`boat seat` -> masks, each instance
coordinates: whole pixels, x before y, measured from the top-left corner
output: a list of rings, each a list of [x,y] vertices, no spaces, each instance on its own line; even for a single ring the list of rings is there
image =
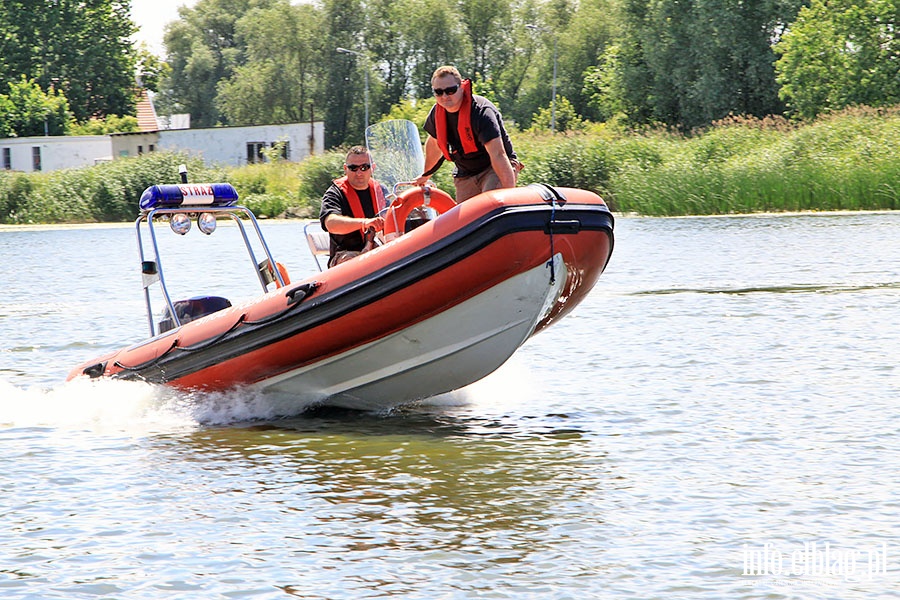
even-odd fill
[[[310,221],[304,225],[304,232],[311,253],[319,271],[325,270],[330,256],[330,237],[327,231],[323,230],[319,221]]]
[[[197,296],[186,300],[182,300],[174,302],[174,308],[179,320],[182,325],[231,306],[230,301],[225,298],[216,296]],[[159,333],[163,333],[172,329],[175,327],[175,323],[167,306],[159,323]]]

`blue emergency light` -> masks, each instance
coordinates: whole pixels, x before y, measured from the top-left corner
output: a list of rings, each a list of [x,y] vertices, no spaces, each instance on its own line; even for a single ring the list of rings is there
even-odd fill
[[[148,187],[140,197],[140,210],[147,211],[159,208],[221,207],[232,206],[238,201],[238,193],[230,183],[215,183],[211,184],[165,184]]]

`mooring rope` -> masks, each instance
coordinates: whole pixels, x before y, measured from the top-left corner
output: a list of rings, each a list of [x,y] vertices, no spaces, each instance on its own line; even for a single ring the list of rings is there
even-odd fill
[[[562,204],[565,204],[565,197],[560,195],[558,191],[548,185],[540,183],[532,183],[527,186],[537,190],[541,198],[551,206],[551,212],[550,219],[546,227],[546,232],[549,236],[550,250],[550,257],[545,266],[550,269],[550,286],[555,285],[556,281],[555,266],[555,262],[554,258],[555,254],[554,237],[556,210],[560,205],[556,200],[562,200]]]
[[[555,196],[551,202],[551,213],[549,229],[550,258],[546,265],[550,268],[550,285],[552,286],[556,284],[555,271],[555,264],[554,255],[555,257],[554,241],[553,224],[555,220],[555,214],[557,205]]]

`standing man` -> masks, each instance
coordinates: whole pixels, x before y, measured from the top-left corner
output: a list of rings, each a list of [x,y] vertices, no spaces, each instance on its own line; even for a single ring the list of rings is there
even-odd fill
[[[384,186],[372,178],[374,165],[367,149],[361,146],[354,146],[349,151],[344,164],[344,177],[334,180],[323,196],[319,218],[323,229],[330,233],[330,255],[328,266],[331,267],[371,249],[372,240],[366,237],[374,237],[374,232],[384,230],[384,218],[377,213],[385,207]]]
[[[462,80],[459,72],[454,66],[441,66],[434,73],[430,82],[437,102],[425,121],[424,128],[428,134],[425,146],[425,172],[416,181],[416,185],[424,185],[445,159],[454,162],[454,184],[458,203],[490,189],[515,187],[518,172],[521,168],[497,108],[486,98],[473,94],[470,79]]]

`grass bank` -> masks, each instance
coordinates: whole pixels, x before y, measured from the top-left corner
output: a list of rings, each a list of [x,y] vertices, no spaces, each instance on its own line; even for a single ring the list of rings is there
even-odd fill
[[[702,132],[687,136],[660,130],[632,132],[601,124],[577,134],[513,134],[513,142],[526,167],[520,177],[520,185],[534,182],[589,189],[601,194],[615,211],[652,216],[700,215],[770,212],[900,209],[900,107],[890,110],[852,109],[802,125],[792,125],[781,119],[727,119]],[[322,193],[334,177],[340,176],[344,152],[336,150],[296,163],[278,162],[234,168],[211,167],[185,155],[161,152],[86,168],[35,174],[0,172],[0,223],[13,224],[133,221],[139,196],[146,187],[158,183],[177,183],[177,164],[187,162],[192,181],[227,181],[235,184],[244,204],[263,217],[311,217],[317,214]],[[449,165],[442,168],[435,179],[440,188],[452,190]]]
[[[528,165],[521,178],[523,183],[534,181],[592,189],[602,195],[615,210],[653,216],[700,215],[771,212],[900,209],[900,201],[900,115],[900,109],[887,110],[853,109],[803,125],[793,125],[781,119],[727,119],[703,132],[688,137],[660,130],[628,134],[598,125],[589,133],[566,136],[519,136],[516,141]]]

